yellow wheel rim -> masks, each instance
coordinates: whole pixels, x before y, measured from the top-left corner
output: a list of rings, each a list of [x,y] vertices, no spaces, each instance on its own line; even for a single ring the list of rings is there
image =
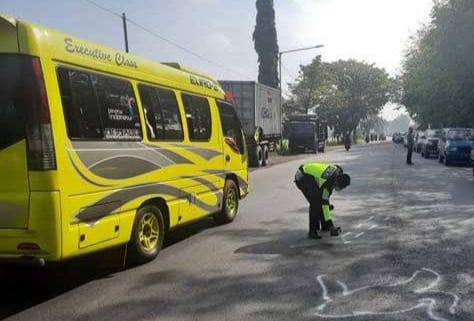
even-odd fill
[[[234,217],[236,213],[237,209],[237,194],[234,189],[229,189],[227,193],[226,200],[226,210],[228,215],[232,217]]]
[[[159,238],[159,227],[158,220],[154,214],[150,213],[145,213],[142,217],[140,221],[139,230],[139,240],[142,247],[145,252],[152,252],[157,249]]]

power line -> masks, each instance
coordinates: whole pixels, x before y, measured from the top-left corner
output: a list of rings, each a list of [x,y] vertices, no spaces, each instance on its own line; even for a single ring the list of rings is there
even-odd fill
[[[222,64],[209,59],[179,44],[172,40],[161,35],[150,29],[129,18],[125,18],[128,22],[136,27],[169,44],[185,52],[210,64],[218,67],[222,69],[245,78],[250,78],[243,74],[230,68],[229,68]],[[110,14],[122,19],[122,15],[114,11],[91,0],[83,0],[90,4]]]

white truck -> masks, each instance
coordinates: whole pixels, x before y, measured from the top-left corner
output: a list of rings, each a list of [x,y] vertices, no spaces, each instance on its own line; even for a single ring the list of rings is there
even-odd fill
[[[270,151],[274,149],[275,143],[281,139],[282,128],[281,101],[281,94],[280,90],[252,81],[233,81],[221,80],[219,83],[226,93],[227,97],[232,101],[235,109],[241,121],[246,138],[249,155],[250,166],[258,167],[267,165]]]

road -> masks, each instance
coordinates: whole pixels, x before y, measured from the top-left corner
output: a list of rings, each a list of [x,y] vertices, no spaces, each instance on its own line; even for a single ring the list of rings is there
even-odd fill
[[[389,143],[355,147],[348,153],[340,149],[255,171],[251,173],[252,194],[241,203],[240,214],[233,224],[217,227],[209,220],[175,232],[157,259],[151,263],[122,271],[97,267],[100,261],[108,261],[102,256],[87,260],[93,264],[78,264],[66,275],[54,279],[37,276],[22,277],[16,270],[13,276],[4,273],[0,280],[2,299],[0,315],[8,320],[131,320],[217,320],[381,320],[474,320],[474,186],[471,169],[464,167],[447,168],[432,160],[425,160],[415,155],[415,165],[410,167],[404,164],[405,149]],[[333,196],[335,222],[344,229],[343,237],[333,238],[326,235],[322,240],[307,240],[307,205],[292,183],[294,171],[303,161],[316,160],[338,163],[351,175],[353,184],[347,189]]]

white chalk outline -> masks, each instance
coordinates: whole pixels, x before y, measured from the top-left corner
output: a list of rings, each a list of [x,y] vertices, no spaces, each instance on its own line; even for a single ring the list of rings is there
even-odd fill
[[[418,294],[429,293],[438,293],[453,297],[453,302],[449,308],[449,313],[453,315],[456,313],[456,309],[459,304],[460,300],[459,296],[450,292],[438,291],[431,291],[434,287],[438,286],[441,281],[441,275],[432,269],[427,268],[423,268],[414,272],[411,277],[405,280],[385,285],[380,285],[380,284],[365,286],[351,290],[350,291],[346,284],[339,280],[336,281],[342,290],[342,295],[346,296],[368,289],[381,286],[390,287],[394,287],[407,284],[413,281],[420,272],[425,271],[433,274],[436,278],[429,285],[423,288],[414,290],[413,292]],[[314,314],[319,317],[332,319],[341,318],[346,318],[367,315],[389,315],[407,313],[422,308],[426,308],[426,311],[430,319],[437,321],[450,321],[442,317],[435,315],[434,310],[437,301],[433,298],[427,297],[419,300],[415,306],[400,310],[384,312],[366,311],[354,311],[350,314],[343,314],[335,315],[323,314],[319,312],[315,312]],[[322,290],[323,303],[317,307],[317,311],[322,311],[329,303],[333,301],[328,295],[328,291],[323,279],[328,275],[323,274],[316,276]]]

